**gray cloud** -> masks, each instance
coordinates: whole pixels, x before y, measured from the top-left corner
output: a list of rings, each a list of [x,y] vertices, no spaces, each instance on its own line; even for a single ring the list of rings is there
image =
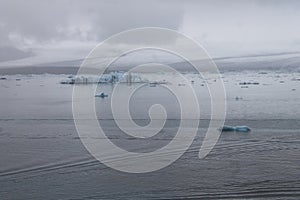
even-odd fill
[[[257,0],[249,1],[241,0],[195,1],[165,0],[161,1],[157,0],[150,1],[142,0],[91,0],[87,1],[77,0],[51,0],[46,1],[34,0],[1,0],[0,5],[0,46],[5,47],[9,46],[23,52],[32,51],[38,56],[49,54],[48,57],[66,59],[74,55],[84,57],[93,46],[112,35],[128,29],[149,26],[156,26],[178,30],[195,39],[205,47],[212,56],[225,55],[230,55],[280,51],[294,51],[300,49],[299,45],[300,37],[300,2],[295,0],[278,1],[268,0]]]
[[[199,3],[192,1],[186,4],[186,8],[185,17],[182,28],[183,32],[195,38],[199,41],[211,52],[215,54],[238,54],[261,53],[284,51],[291,51],[300,50],[299,46],[294,43],[300,39],[300,1],[292,0],[281,1],[279,0],[253,0],[249,1],[245,0],[225,0],[221,1],[203,1]]]
[[[36,42],[42,43],[44,42],[66,40],[80,40],[85,41],[89,40],[100,41],[107,37],[124,30],[145,26],[156,26],[165,27],[173,29],[178,29],[180,25],[183,15],[183,9],[177,4],[170,5],[168,2],[146,1],[131,0],[129,1],[75,1],[68,0],[56,1],[41,1],[37,0],[21,1],[13,1],[7,0],[1,1],[0,12],[0,23],[6,32],[0,35],[2,40],[11,39],[7,43],[15,42],[20,45],[25,44],[30,44]]]

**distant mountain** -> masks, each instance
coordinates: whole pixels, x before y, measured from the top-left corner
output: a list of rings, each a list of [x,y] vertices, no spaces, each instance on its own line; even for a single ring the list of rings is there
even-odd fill
[[[239,71],[256,70],[254,71],[263,70],[274,70],[279,71],[296,72],[300,72],[300,52],[289,52],[287,53],[268,54],[256,55],[251,55],[231,57],[213,58],[214,61],[221,72],[232,71]],[[176,62],[171,64],[171,66],[177,69],[183,70],[188,69],[192,70],[192,66],[187,62]],[[203,64],[205,61],[198,60],[198,62]]]
[[[300,52],[289,52],[287,53],[252,55],[230,57],[214,58],[213,59],[220,71],[221,72],[236,71],[261,71],[270,70],[275,71],[296,72],[300,72]],[[11,67],[9,66],[0,68],[0,74],[40,74],[44,73],[57,74],[76,74],[81,64],[84,59],[77,59],[75,60],[68,60],[57,62],[46,63],[35,65],[24,66],[16,67]],[[121,62],[112,64],[108,69],[108,71],[119,70],[128,70],[135,66],[141,65],[151,61],[151,59],[136,59],[129,57]],[[170,66],[177,70],[184,72],[195,72],[195,69],[191,65],[191,64],[185,61],[177,62],[173,60],[162,59],[162,61],[156,63],[162,63]],[[200,60],[195,60],[195,62],[199,62],[199,64],[206,64],[206,61]],[[157,59],[152,60],[157,61]]]
[[[0,62],[2,62],[12,60],[16,60],[33,56],[33,54],[34,53],[30,52],[23,51],[17,48],[9,46],[0,46]]]
[[[78,59],[74,60],[67,60],[55,62],[44,63],[35,65],[35,66],[48,67],[80,67],[80,66],[84,59]]]

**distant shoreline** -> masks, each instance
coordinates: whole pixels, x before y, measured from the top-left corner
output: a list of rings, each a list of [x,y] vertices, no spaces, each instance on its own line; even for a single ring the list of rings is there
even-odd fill
[[[290,72],[300,73],[300,63],[296,62],[295,63],[287,62],[288,63],[278,61],[270,62],[225,62],[215,61],[218,68],[221,73],[228,72],[258,71],[256,72],[267,71]],[[46,74],[44,73],[53,74],[65,74],[76,75],[80,67],[75,65],[76,66],[31,66],[9,67],[0,67],[0,75],[13,75],[20,74],[24,75],[33,74]],[[180,63],[173,63],[168,65],[181,72],[197,72],[189,63],[178,62]],[[137,65],[127,65],[125,66],[110,66],[106,72],[115,71],[126,71]]]
[[[254,71],[272,71],[295,72],[300,73],[300,52],[286,52],[284,53],[273,54],[251,55],[246,56],[226,57],[212,58],[213,62],[214,61],[221,73],[224,72],[231,72]],[[75,60],[69,60],[57,62],[40,64],[34,65],[30,65],[10,66],[0,65],[0,75],[31,74],[42,74],[46,73],[53,74],[68,74],[72,75],[76,74],[80,66],[84,59],[77,59]],[[115,64],[111,64],[108,71],[126,71],[132,68],[132,67],[147,63],[149,62],[141,60],[131,61],[130,62]],[[185,61],[181,62],[170,62],[163,62],[163,64],[166,64],[182,72],[196,72],[194,68],[189,63]],[[200,60],[195,60],[194,62],[203,62]]]
[[[53,74],[76,74],[79,68],[80,67],[55,67],[57,66],[50,67],[32,66],[26,66],[24,67],[18,67],[4,68],[0,68],[0,75],[12,75],[21,74],[25,75],[32,74],[46,74],[44,73]]]

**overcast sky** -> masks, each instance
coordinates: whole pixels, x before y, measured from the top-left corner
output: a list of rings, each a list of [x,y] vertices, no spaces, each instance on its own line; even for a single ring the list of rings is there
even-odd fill
[[[13,60],[18,58],[25,57],[21,62],[48,62],[80,58],[84,57],[95,45],[110,36],[124,30],[141,27],[152,26],[175,29],[193,38],[205,47],[209,54],[214,57],[298,51],[300,50],[300,1],[294,0],[283,0],[279,1],[273,0],[266,1],[262,0],[252,1],[248,0],[200,1],[179,1],[163,0],[159,1],[131,0],[108,1],[98,0],[47,0],[43,1],[39,0],[0,0],[0,62],[7,58]]]

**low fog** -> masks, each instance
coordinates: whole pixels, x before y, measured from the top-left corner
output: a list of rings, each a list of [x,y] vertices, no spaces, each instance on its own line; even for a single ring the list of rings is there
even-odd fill
[[[21,1],[1,0],[0,5],[0,66],[19,65],[26,65],[80,59],[84,58],[93,47],[108,37],[128,29],[153,26],[172,29],[180,32],[194,39],[205,48],[212,57],[242,56],[279,53],[296,52],[300,51],[300,2],[295,0],[279,1],[264,0],[248,1],[175,1],[168,0],[160,1],[145,1],[132,0],[128,1],[116,0],[105,1],[101,0],[81,1],[77,0],[43,1],[33,0]]]

